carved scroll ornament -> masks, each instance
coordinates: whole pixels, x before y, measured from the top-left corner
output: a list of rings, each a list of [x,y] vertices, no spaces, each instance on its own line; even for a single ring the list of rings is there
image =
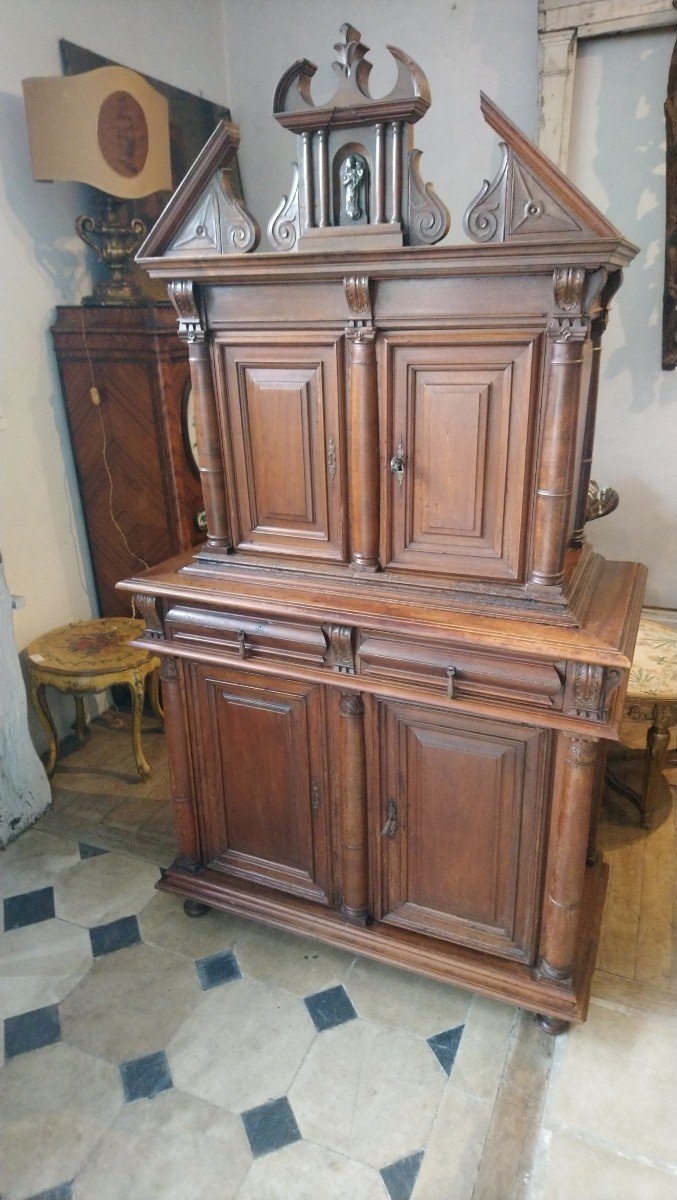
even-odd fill
[[[298,165],[294,163],[291,189],[288,196],[283,196],[268,225],[268,237],[274,248],[280,251],[290,251],[294,249],[297,243],[300,233],[298,198],[299,182]]]
[[[178,335],[189,343],[204,342],[205,338],[205,328],[192,281],[188,280],[171,281],[168,287],[169,298],[179,317],[178,328]]]

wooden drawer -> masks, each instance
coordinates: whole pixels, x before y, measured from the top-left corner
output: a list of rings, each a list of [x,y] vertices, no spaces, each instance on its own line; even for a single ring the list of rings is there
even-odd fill
[[[416,643],[369,633],[362,640],[359,647],[360,674],[364,677],[393,682],[417,684],[448,694],[450,698],[512,703],[553,711],[562,710],[566,664],[512,656],[502,653],[481,652],[453,643]]]
[[[193,608],[176,605],[169,610],[165,623],[167,637],[176,644],[219,655],[226,654],[235,658],[264,660],[269,659],[313,666],[324,666],[327,649],[326,639],[319,625],[273,620],[251,614],[246,614],[231,610],[216,612],[206,609]]]

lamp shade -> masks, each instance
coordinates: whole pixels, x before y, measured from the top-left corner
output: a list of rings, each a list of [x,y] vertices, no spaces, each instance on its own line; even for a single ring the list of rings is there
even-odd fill
[[[22,81],[34,179],[39,180],[77,181],[89,184],[113,196],[133,200],[172,187],[169,136],[169,113],[167,100],[141,76],[127,67],[109,66],[71,77],[33,77]]]

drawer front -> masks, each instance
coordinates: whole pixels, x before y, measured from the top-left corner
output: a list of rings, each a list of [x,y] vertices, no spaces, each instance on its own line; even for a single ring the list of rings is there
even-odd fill
[[[166,635],[173,643],[209,653],[225,654],[242,659],[271,659],[317,667],[324,667],[327,650],[326,640],[320,625],[272,620],[252,614],[246,614],[231,610],[218,612],[175,605],[168,612],[165,623]]]
[[[566,664],[562,662],[547,662],[495,653],[480,652],[454,644],[415,643],[368,633],[361,642],[359,648],[360,674],[368,678],[404,684],[421,685],[439,692],[446,692],[449,698],[511,703],[549,711],[562,710]]]

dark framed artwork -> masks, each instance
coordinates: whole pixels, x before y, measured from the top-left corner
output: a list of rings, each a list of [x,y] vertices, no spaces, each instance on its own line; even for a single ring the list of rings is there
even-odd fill
[[[663,316],[663,337],[662,366],[664,370],[673,370],[677,365],[677,40],[672,55],[668,78],[667,94],[665,104],[666,136],[666,219],[665,274]]]
[[[230,120],[230,109],[139,72],[152,86],[166,98],[169,105],[170,149],[173,190],[177,187],[208,140],[218,122],[223,119]],[[61,38],[59,45],[63,72],[67,75],[76,75],[106,66],[128,66]],[[159,192],[139,200],[125,202],[125,214],[142,219],[149,230],[169,199],[171,192]],[[136,280],[145,293],[154,300],[166,301],[166,292],[163,285],[148,279],[146,272],[134,270]],[[236,155],[227,168],[235,195],[240,201],[244,200],[238,163]]]

